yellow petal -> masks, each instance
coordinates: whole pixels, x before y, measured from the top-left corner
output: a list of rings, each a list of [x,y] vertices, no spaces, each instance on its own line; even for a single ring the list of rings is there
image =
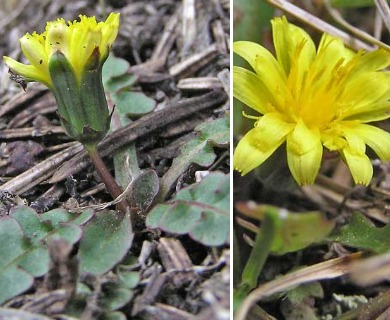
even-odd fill
[[[327,86],[329,88],[333,85],[337,85],[334,80],[341,77],[344,73],[340,71],[341,66],[346,64],[355,54],[350,50],[345,48],[343,42],[339,39],[326,34],[324,34],[321,39],[318,50],[317,55],[314,60],[308,75],[308,80],[310,85],[309,90],[320,91],[325,91]]]
[[[323,148],[321,142],[320,136],[318,132],[309,130],[302,121],[299,121],[294,129],[287,138],[287,158],[289,167],[292,174],[295,179],[300,185],[311,184],[313,183],[318,173],[321,164]]]
[[[390,53],[387,51],[383,49],[373,51],[365,53],[361,58],[360,57],[359,63],[355,71],[358,72],[374,71],[378,71],[384,69],[390,65]]]
[[[57,19],[56,21],[48,22],[45,29],[46,35],[45,50],[48,55],[49,60],[52,54],[58,50],[64,53],[62,54],[68,55],[69,53],[68,41],[65,37],[67,36],[66,31],[68,27],[66,24],[64,19]]]
[[[293,25],[288,23],[286,17],[276,18],[272,20],[274,44],[279,65],[283,68],[286,75],[288,76],[287,85],[289,92],[293,99],[293,101],[284,100],[284,106],[281,111],[292,115],[297,113],[291,106],[298,103],[302,95],[306,95],[305,90],[307,74],[316,55],[316,51],[315,46],[309,35],[302,29]]]
[[[302,73],[308,69],[308,67],[312,62],[316,54],[316,51],[314,43],[309,35],[302,29],[294,25],[288,23],[287,19],[283,15],[283,17],[272,19],[273,34],[273,38],[277,59],[279,63],[283,68],[286,74],[290,74],[292,65],[295,63],[299,65],[299,68]]]
[[[374,151],[378,155],[380,159],[390,161],[390,134],[382,129],[370,125],[364,124],[360,124],[350,129],[351,133],[356,135]]]
[[[48,74],[44,73],[41,72],[31,65],[26,65],[19,62],[9,57],[3,55],[3,59],[6,65],[17,74],[20,75],[25,78],[26,81],[39,81],[43,83],[49,87],[51,86],[51,81]]]
[[[372,179],[373,173],[373,168],[370,160],[363,151],[363,153],[354,149],[347,145],[341,152],[344,159],[350,170],[355,183],[357,184],[368,185]]]
[[[40,42],[37,38],[29,34],[27,34],[20,39],[20,43],[22,51],[26,57],[29,62],[38,69],[42,69],[47,68],[47,55],[44,46],[44,44]]]
[[[390,76],[383,72],[370,72],[368,73],[364,73],[348,79],[345,84],[344,93],[339,97],[339,101],[346,104],[343,108],[342,112],[343,118],[349,117],[369,110],[367,106],[371,105],[379,100],[383,100],[384,96],[390,99],[389,90],[389,86]]]
[[[366,145],[363,137],[358,134],[358,126],[343,126],[343,132],[348,143],[346,147],[341,150],[341,153],[344,159],[350,170],[354,180],[356,184],[368,185],[370,182],[373,174],[373,170],[371,162],[367,155],[365,154],[366,150]]]
[[[362,123],[378,121],[384,120],[390,118],[390,101],[384,100],[386,101],[380,100],[372,104],[366,105],[354,110],[354,115],[346,116],[342,119],[348,121],[353,120],[357,120]]]
[[[83,28],[80,24],[75,23],[70,27],[72,27],[71,38],[70,51],[69,56],[72,57],[71,62],[76,72],[78,72],[78,78],[80,78],[81,73],[87,61],[90,56],[92,51],[91,52],[90,46],[86,46],[88,39],[88,33],[89,33],[88,29]]]
[[[266,88],[261,80],[257,75],[252,72],[240,67],[233,67],[233,94],[235,98],[236,98],[248,106],[262,114],[264,114],[273,110],[272,105],[272,98],[269,92]]]
[[[50,78],[47,65],[48,65],[47,54],[45,50],[44,44],[38,35],[34,34],[33,35],[27,34],[20,39],[20,43],[22,51],[31,65],[35,67],[35,71],[39,79],[45,79],[46,83],[50,83]],[[25,77],[27,77],[24,70],[14,70],[19,74]],[[30,73],[32,70],[30,67]]]
[[[285,140],[287,134],[293,129],[293,125],[286,123],[279,114],[268,113],[259,120],[255,128],[249,131],[240,141],[234,153],[233,164],[235,169],[244,175],[263,163]]]
[[[102,28],[102,34],[103,38],[102,39],[102,43],[104,43],[108,44],[108,47],[111,47],[117,36],[120,22],[120,14],[118,13],[110,13],[110,14],[106,20]],[[103,52],[104,48],[100,48],[101,52]]]
[[[233,42],[233,48],[234,52],[242,57],[248,62],[270,92],[271,92],[280,105],[284,104],[286,97],[290,96],[286,86],[287,77],[286,76],[275,59],[270,52],[258,44],[246,41]]]
[[[326,67],[331,69],[338,61],[342,60],[346,62],[350,61],[356,54],[355,52],[345,47],[344,43],[340,39],[327,34],[323,34],[317,52],[317,56],[315,62],[318,68]]]

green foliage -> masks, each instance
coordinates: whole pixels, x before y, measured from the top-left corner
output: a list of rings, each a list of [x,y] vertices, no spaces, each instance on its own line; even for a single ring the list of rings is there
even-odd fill
[[[42,276],[48,271],[49,259],[49,255],[47,245],[53,238],[59,238],[65,240],[71,244],[75,243],[80,240],[82,234],[82,230],[79,224],[88,220],[92,216],[92,212],[87,210],[81,214],[71,214],[64,210],[60,209],[56,209],[54,214],[50,212],[40,216],[32,209],[26,206],[19,206],[12,209],[9,216],[4,216],[0,218],[0,299],[0,304],[16,295],[22,293],[32,285],[34,277]]]
[[[213,172],[208,175],[200,182],[183,189],[170,201],[164,204],[160,204],[153,208],[147,217],[146,222],[147,226],[151,228],[160,228],[165,231],[180,234],[184,234],[188,233],[190,237],[206,245],[213,246],[223,245],[228,242],[229,236],[229,179],[229,175],[218,172]]]
[[[122,213],[113,211],[102,211],[96,213],[89,223],[85,226],[82,240],[80,244],[79,254],[80,262],[80,271],[91,273],[97,275],[103,274],[112,268],[120,261],[121,261],[129,249],[131,245],[133,237],[129,215],[123,215]]]
[[[160,197],[164,198],[172,186],[177,180],[188,168],[192,164],[196,164],[205,167],[210,166],[214,161],[216,157],[213,147],[228,148],[230,139],[229,117],[228,116],[198,125],[195,129],[197,135],[192,139],[183,145],[180,150],[180,155],[173,160],[171,168],[167,172],[162,179]]]
[[[13,207],[8,216],[0,217],[0,304],[30,288],[34,281],[34,277],[44,276],[48,272],[49,264],[49,257],[48,246],[53,239],[62,239],[73,245],[80,240],[79,258],[81,271],[96,274],[101,274],[113,268],[124,256],[130,247],[133,235],[131,228],[129,216],[124,216],[118,213],[108,211],[104,211],[94,214],[92,210],[85,210],[81,214],[71,213],[63,209],[56,209],[39,215],[32,209],[26,206]],[[122,271],[118,283],[118,296],[112,293],[112,289],[106,289],[109,297],[103,301],[112,308],[122,304],[124,300],[128,301],[131,297],[131,289],[137,282],[134,278],[134,274]]]
[[[327,219],[324,215],[319,212],[314,212],[292,213],[284,209],[278,209],[274,218],[277,219],[274,237],[271,247],[271,252],[279,255],[300,250],[308,246],[313,243],[319,242],[325,240],[326,236],[330,233],[334,226],[334,222]],[[237,209],[252,218],[262,221],[268,211],[273,212],[266,209],[270,206],[256,205],[253,203],[237,203]]]
[[[99,277],[100,281],[102,284],[97,303],[100,311],[99,319],[107,320],[108,319],[126,319],[125,315],[117,310],[127,305],[134,295],[133,289],[139,284],[140,276],[138,272],[128,270],[133,266],[119,265],[115,273],[111,273]],[[76,297],[71,301],[66,310],[66,314],[71,315],[75,317],[80,318],[86,307],[88,301],[95,293],[87,286],[82,283],[79,283],[77,289]]]
[[[322,287],[320,283],[316,281],[313,282],[307,283],[305,283],[300,285],[290,290],[284,294],[286,298],[290,300],[292,304],[296,305],[302,302],[308,297],[323,298],[324,294],[323,288]]]
[[[329,238],[329,240],[339,242],[347,246],[370,250],[379,253],[390,251],[390,223],[381,228],[375,227],[371,221],[362,214],[356,211],[352,216],[348,224],[334,231]]]
[[[129,193],[128,200],[131,204],[132,207],[136,208],[142,212],[146,212],[152,203],[159,190],[159,178],[154,170],[149,169],[141,173],[132,181],[131,185],[131,189]]]
[[[28,289],[33,284],[33,276],[29,273],[20,268],[20,266],[16,262],[18,258],[21,259],[25,251],[24,244],[23,232],[19,224],[14,220],[6,216],[1,218],[0,223],[0,240],[2,245],[0,247],[0,286],[2,289],[0,292],[0,304],[12,297]],[[47,260],[47,254],[44,258]]]
[[[374,0],[331,0],[331,5],[335,7],[342,8],[355,8],[373,6],[374,4]]]
[[[201,166],[210,166],[216,158],[213,148],[214,147],[228,148],[230,139],[229,118],[225,117],[213,121],[204,123],[196,127],[194,131],[198,132],[195,138],[187,142],[181,149],[181,153],[179,157],[175,158],[172,164],[172,168],[183,167],[188,168],[189,164],[195,163]]]
[[[123,59],[115,57],[111,54],[110,55],[103,67],[103,76],[102,76],[104,85],[114,103],[115,104],[119,114],[130,117],[139,117],[154,110],[156,102],[141,92],[132,91],[131,88],[137,80],[137,77],[128,73],[129,63]]]
[[[118,312],[112,312],[106,313],[100,316],[99,316],[98,320],[125,320],[128,318],[122,312],[116,311]]]
[[[103,69],[103,82],[110,98],[114,102],[115,106],[112,118],[111,128],[112,132],[132,122],[131,119],[138,118],[153,111],[156,105],[156,102],[141,92],[133,91],[132,87],[137,80],[137,77],[128,73],[129,63],[125,60],[110,55]],[[155,172],[151,170],[143,173],[139,169],[135,146],[135,142],[125,148],[115,153],[114,158],[115,176],[119,185],[125,190],[130,183],[132,184],[132,190],[130,195],[127,199],[131,207],[144,212],[152,202],[159,189],[159,181]]]
[[[120,78],[120,76],[124,75],[128,69],[129,69],[130,65],[126,60],[119,58],[115,57],[111,52],[105,63],[103,66],[102,75],[102,79],[104,84],[110,84],[109,80],[114,79],[111,81],[115,82],[116,78]]]
[[[141,92],[128,91],[124,91],[112,95],[112,99],[113,99],[115,103],[119,113],[127,115],[130,118],[137,118],[150,112],[153,111],[156,105],[156,102]]]

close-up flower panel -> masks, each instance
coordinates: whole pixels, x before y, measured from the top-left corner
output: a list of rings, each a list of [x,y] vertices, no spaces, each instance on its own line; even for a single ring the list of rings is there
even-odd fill
[[[370,52],[355,52],[345,47],[341,40],[327,34],[323,35],[317,49],[311,37],[302,29],[288,22],[284,16],[272,20],[273,35],[276,57],[261,45],[247,41],[236,41],[233,46],[234,52],[248,62],[254,71],[235,66],[233,73],[233,96],[260,114],[248,116],[256,119],[254,126],[239,142],[234,154],[234,168],[244,175],[261,165],[276,149],[286,142],[288,167],[299,185],[313,184],[320,169],[324,147],[330,151],[337,151],[348,166],[356,184],[368,185],[373,175],[372,163],[366,153],[366,144],[383,160],[390,160],[390,134],[368,123],[390,118],[390,72],[383,70],[390,65],[390,53],[382,49]]]

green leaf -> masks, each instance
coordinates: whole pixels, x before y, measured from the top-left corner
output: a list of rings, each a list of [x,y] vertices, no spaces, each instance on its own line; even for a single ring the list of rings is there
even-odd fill
[[[95,214],[94,218],[87,223],[84,229],[84,234],[80,244],[79,254],[80,264],[80,271],[90,273],[97,275],[103,274],[120,262],[128,251],[131,245],[133,237],[129,215],[124,215],[118,212],[110,211],[102,211]]]
[[[194,138],[183,145],[180,151],[180,155],[173,160],[171,168],[166,173],[162,179],[161,186],[160,198],[164,198],[178,178],[186,171],[191,164],[196,164],[205,167],[210,166],[214,161],[216,157],[213,147],[228,148],[230,139],[229,117],[227,117],[217,119],[210,122],[203,123],[195,128],[197,134]]]
[[[23,254],[25,250],[25,244],[23,232],[19,224],[13,219],[7,216],[4,216],[0,218],[0,283],[0,304],[16,295],[21,293],[28,289],[33,283],[33,276],[19,267],[17,263],[17,258]]]
[[[111,130],[114,131],[132,122],[129,118],[138,118],[154,110],[157,102],[143,94],[145,93],[132,91],[131,88],[137,81],[139,77],[127,73],[130,65],[124,60],[110,55],[108,63],[106,63],[103,69],[103,81],[108,95],[116,106],[112,115]],[[136,179],[140,173],[136,155],[135,142],[125,148],[115,153],[114,158],[115,176],[119,184],[122,188],[126,188],[130,182]],[[133,202],[129,204],[133,207]],[[134,206],[138,206],[137,202]]]
[[[98,317],[98,320],[126,320],[127,318],[124,313],[117,311],[113,312],[106,313]]]
[[[32,285],[34,277],[42,276],[48,271],[49,261],[49,255],[47,245],[53,237],[60,238],[67,241],[72,244],[78,241],[81,237],[82,232],[80,226],[68,222],[76,219],[83,215],[85,217],[79,221],[85,220],[88,214],[74,214],[63,211],[54,210],[45,214],[39,215],[32,209],[26,206],[18,206],[11,209],[9,216],[1,217],[0,220],[0,292],[0,304],[13,297],[25,291]]]
[[[160,228],[165,231],[173,233],[184,234],[188,233],[193,239],[206,245],[213,246],[222,245],[228,241],[229,237],[229,202],[229,175],[217,172],[213,172],[208,175],[200,182],[183,189],[170,201],[164,204],[160,204],[153,208],[147,217],[146,222],[147,226],[151,228]]]
[[[137,208],[142,212],[146,212],[159,190],[159,178],[154,170],[147,170],[142,172],[139,176],[132,181],[131,190],[128,197],[128,201],[130,201],[132,207]]]
[[[121,117],[126,116],[134,118],[137,118],[154,110],[156,103],[154,100],[148,97],[143,93],[130,90],[137,80],[136,76],[127,73],[130,64],[125,60],[115,57],[111,53],[103,68],[103,82],[108,93],[116,106],[116,110]]]
[[[130,271],[133,267],[133,265],[129,266],[125,265],[119,265],[116,269],[116,273],[110,272],[107,277],[103,276],[101,279],[102,285],[96,307],[101,313],[97,319],[111,319],[111,317],[119,316],[122,314],[112,312],[125,306],[130,302],[134,295],[133,289],[137,286],[140,280],[139,272]],[[77,288],[77,292],[75,297],[67,307],[67,311],[66,314],[71,314],[74,316],[79,318],[85,309],[88,298],[97,293],[92,291],[90,287],[79,282]]]
[[[68,211],[64,209],[58,208],[59,209],[54,209],[50,211],[46,212],[42,214],[41,215],[42,220],[50,222],[52,226],[57,227],[58,227],[59,223],[64,222],[70,222],[77,225],[81,225],[85,223],[93,217],[93,210],[89,209],[84,210],[84,211],[79,214],[75,214]]]
[[[138,284],[140,280],[140,276],[138,272],[125,270],[124,269],[119,267],[117,271],[120,283],[122,287],[126,288],[131,289],[135,288]]]
[[[123,74],[123,75],[113,78],[108,79],[106,83],[105,84],[105,88],[108,92],[113,93],[119,92],[121,90],[125,89],[129,89],[135,84],[138,79],[138,77],[132,74]]]
[[[102,300],[102,305],[106,310],[110,310],[114,311],[124,306],[130,301],[133,296],[133,292],[129,289],[122,287],[118,284],[113,283],[109,283],[103,287],[103,294],[101,298]]]
[[[304,283],[292,289],[285,293],[284,294],[291,302],[292,304],[296,305],[302,302],[308,297],[323,298],[324,294],[323,288],[322,287],[320,283],[316,281],[308,283]]]
[[[172,168],[183,167],[187,169],[190,164],[195,163],[201,166],[208,166],[212,164],[216,157],[213,148],[215,146],[228,148],[230,139],[229,118],[225,117],[210,122],[204,123],[196,127],[194,131],[198,132],[195,138],[187,142],[181,149],[181,153],[179,157],[175,158],[172,164]]]
[[[39,243],[53,228],[47,224],[43,224],[40,218],[35,210],[26,206],[22,206],[10,212],[10,216],[18,222],[22,228],[25,236],[31,241],[35,244]]]
[[[112,95],[112,99],[115,104],[119,114],[125,115],[131,118],[138,118],[143,115],[144,115],[153,111],[156,105],[156,101],[148,97],[142,92],[128,91],[123,91]]]
[[[19,257],[19,261],[18,265],[26,271],[35,277],[41,276],[45,274],[48,270],[49,260],[50,262],[49,254],[46,247],[42,245],[36,247],[32,246],[28,247],[24,254]]]
[[[334,231],[329,238],[329,240],[339,242],[347,246],[371,250],[378,253],[386,252],[390,250],[390,223],[381,228],[375,227],[371,221],[362,214],[358,212],[354,212],[348,224]]]
[[[80,240],[80,239],[82,235],[82,231],[80,227],[76,225],[65,223],[63,224],[58,226],[57,230],[56,228],[56,233],[52,236],[50,237],[59,237],[64,240],[71,244],[73,244]]]
[[[102,73],[102,79],[104,84],[106,84],[110,79],[124,75],[127,71],[129,69],[130,65],[126,60],[119,58],[116,57],[111,53],[105,62],[103,66]]]
[[[334,226],[334,221],[328,219],[320,212],[310,212],[294,213],[290,212],[285,209],[276,209],[277,215],[274,217],[278,219],[274,238],[271,247],[271,252],[281,255],[286,253],[300,250],[314,243],[323,241],[333,228]],[[236,204],[237,209],[249,217],[262,221],[269,206],[261,205],[257,205],[252,202],[246,203],[241,202]]]

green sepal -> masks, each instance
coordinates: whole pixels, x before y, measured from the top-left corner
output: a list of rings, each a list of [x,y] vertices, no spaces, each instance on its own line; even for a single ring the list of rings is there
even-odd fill
[[[87,120],[87,127],[84,127],[83,133],[86,137],[101,140],[106,134],[109,128],[111,117],[108,107],[103,85],[102,80],[102,63],[97,64],[97,68],[91,68],[95,63],[99,61],[100,54],[99,53],[98,48],[96,48],[85,66],[80,85],[81,98],[83,102]]]
[[[84,111],[82,105],[78,81],[71,65],[63,53],[57,50],[52,56],[49,63],[49,71],[53,85],[51,88],[56,100],[61,122],[69,136],[77,140],[78,134],[82,132],[83,124],[78,121],[85,118]]]
[[[80,81],[77,78],[71,65],[62,52],[58,51],[52,55],[49,64],[49,70],[53,85],[51,89],[56,99],[60,116],[61,122],[69,136],[83,143],[97,143],[105,136],[109,128],[110,116],[102,82],[102,64],[99,60],[100,54],[96,47],[84,68]]]

